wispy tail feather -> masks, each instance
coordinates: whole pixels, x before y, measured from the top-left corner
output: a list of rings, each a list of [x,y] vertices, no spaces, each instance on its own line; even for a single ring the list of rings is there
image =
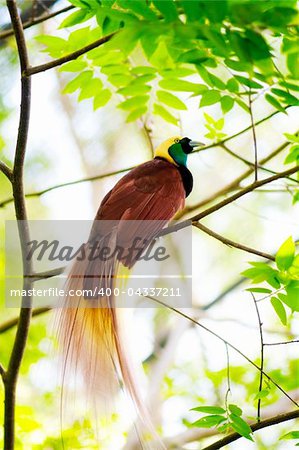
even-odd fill
[[[92,268],[89,261],[86,257],[83,261],[75,261],[68,275],[62,307],[58,311],[58,336],[62,354],[64,379],[69,373],[77,370],[81,372],[88,396],[93,400],[97,397],[102,405],[111,403],[119,388],[119,370],[125,388],[135,405],[144,428],[149,433],[155,438],[155,448],[147,444],[146,447],[155,450],[164,449],[163,445],[159,443],[146,408],[142,400],[138,383],[138,370],[129,352],[125,329],[129,324],[126,320],[127,308],[114,308],[114,297],[85,298],[81,296],[69,296],[69,291],[82,292],[87,287],[92,288],[96,287],[100,288],[101,279],[99,275],[104,274],[104,287],[110,287],[113,293],[117,260],[104,262],[98,259],[92,262]],[[94,274],[95,278],[85,278],[86,274]]]

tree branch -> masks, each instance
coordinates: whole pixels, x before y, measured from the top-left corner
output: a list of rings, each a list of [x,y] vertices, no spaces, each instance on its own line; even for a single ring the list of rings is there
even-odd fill
[[[229,154],[233,157],[241,161],[245,164],[250,167],[254,167],[256,169],[254,170],[259,169],[271,174],[275,174],[278,173],[261,165],[257,162],[256,164],[254,161],[254,163],[246,159],[234,152],[225,145],[227,144],[221,144],[221,148],[222,148]],[[297,179],[290,177],[285,177],[291,181],[296,182],[294,183],[299,184],[299,182]]]
[[[199,222],[195,221],[196,222],[192,222],[192,225],[201,230],[210,236],[218,240],[224,244],[230,247],[233,247],[237,249],[242,250],[246,252],[251,253],[269,260],[275,261],[275,257],[267,253],[262,252],[244,245],[235,242],[216,233]]]
[[[174,225],[171,225],[160,232],[158,236],[160,237],[185,228],[198,221],[211,214],[219,210],[238,199],[261,186],[265,185],[279,179],[283,178],[299,171],[299,164],[297,166],[267,178],[260,180],[249,185],[240,191],[221,201],[217,203],[211,207],[194,216],[189,219],[180,222]]]
[[[26,76],[30,77],[30,76],[56,67],[61,65],[65,63],[76,59],[80,56],[104,44],[110,40],[117,32],[114,32],[95,41],[95,42],[91,43],[84,47],[55,60],[51,61],[50,62],[33,67],[28,67],[24,72]]]
[[[254,171],[253,166],[246,171],[230,183],[223,188],[216,192],[211,195],[205,199],[194,205],[189,207],[186,207],[181,214],[176,215],[177,219],[190,212],[192,212],[210,203],[218,198],[226,195],[240,186],[240,183],[250,176]],[[267,156],[263,158],[258,162],[261,166],[275,157],[291,143],[285,142]],[[243,130],[244,133],[248,128]],[[212,147],[204,147],[207,149]],[[236,137],[236,135],[233,136]]]
[[[49,14],[43,14],[40,16],[31,20],[24,21],[23,24],[23,29],[26,29],[38,24],[55,17],[59,15],[67,12],[75,8],[75,6],[71,5]],[[13,35],[14,33],[13,29],[9,29],[0,33],[0,41],[1,39],[5,39],[8,37]]]
[[[259,422],[257,422],[251,425],[252,432],[258,431],[258,430],[282,423],[299,417],[299,410],[296,410],[269,418]],[[203,448],[203,450],[217,450],[243,437],[237,433],[232,433],[227,436],[208,446]]]
[[[215,428],[211,429],[192,427],[182,432],[170,437],[163,439],[163,441],[168,449],[174,449],[181,450],[184,444],[199,441],[207,437],[218,435],[219,431]],[[281,398],[275,403],[264,408],[265,419],[270,419],[274,416],[277,417],[284,413],[285,409],[288,407],[288,401],[285,397]],[[299,393],[298,389],[291,391],[292,398],[298,399]]]
[[[0,171],[7,177],[10,182],[12,182],[13,174],[12,170],[2,161],[0,161]]]
[[[23,172],[28,133],[30,114],[31,92],[31,79],[23,75],[29,66],[28,54],[21,20],[19,16],[16,0],[7,0],[7,5],[11,19],[17,45],[20,63],[21,79],[21,102],[19,124],[13,172],[13,181],[12,185],[15,202],[15,211],[18,222],[19,235],[22,253],[23,265],[23,271],[30,274],[32,271],[32,265],[31,261],[26,261],[26,251],[25,244],[30,239],[24,193],[23,180]],[[20,314],[16,335],[9,361],[8,368],[3,378],[5,390],[4,436],[4,446],[5,450],[13,450],[15,438],[15,406],[17,379],[27,340],[29,329],[31,314],[31,308],[22,308]],[[28,278],[24,278],[23,283],[23,289],[26,293],[31,287],[33,282]],[[22,296],[22,306],[27,297],[28,296]]]

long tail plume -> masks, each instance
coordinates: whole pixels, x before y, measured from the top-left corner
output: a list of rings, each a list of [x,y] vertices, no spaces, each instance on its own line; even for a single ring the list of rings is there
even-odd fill
[[[151,433],[155,441],[154,447],[148,444],[141,448],[163,449],[165,447],[158,440],[141,397],[138,382],[138,371],[129,353],[124,326],[130,326],[126,322],[126,308],[115,308],[113,296],[102,296],[98,298],[95,292],[103,286],[114,292],[115,278],[118,263],[116,259],[105,261],[98,259],[91,262],[86,258],[82,260],[76,260],[68,274],[63,302],[57,313],[58,327],[58,336],[62,357],[64,378],[71,373],[79,371],[83,378],[88,397],[92,399],[96,399],[103,405],[111,403],[119,388],[119,372],[125,388],[135,405],[142,424],[142,428]]]

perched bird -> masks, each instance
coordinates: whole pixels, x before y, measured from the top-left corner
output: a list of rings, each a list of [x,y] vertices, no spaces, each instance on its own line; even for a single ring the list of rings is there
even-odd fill
[[[114,247],[120,245],[127,250],[135,236],[146,238],[144,248],[163,227],[173,218],[177,211],[184,207],[185,199],[193,189],[193,176],[186,166],[188,154],[195,148],[204,144],[176,136],[168,139],[156,148],[153,159],[136,167],[118,181],[111,191],[106,195],[100,205],[93,224],[88,241],[85,245],[85,258],[75,261],[68,275],[62,306],[59,310],[59,338],[62,349],[64,372],[68,372],[76,368],[80,368],[86,387],[92,399],[98,396],[105,401],[113,398],[116,391],[120,373],[125,388],[134,402],[144,422],[150,422],[139,392],[134,365],[130,356],[125,336],[126,316],[125,308],[115,308],[115,299],[113,295],[113,289],[120,265],[130,268],[136,263],[136,255],[129,256],[116,254],[107,261],[96,257],[103,247]],[[84,290],[84,295],[75,298],[67,294],[72,290],[80,290]],[[99,295],[100,289],[107,293],[107,288],[112,288],[112,295]],[[126,221],[134,221],[132,227],[125,227]],[[90,258],[92,248],[93,258]]]

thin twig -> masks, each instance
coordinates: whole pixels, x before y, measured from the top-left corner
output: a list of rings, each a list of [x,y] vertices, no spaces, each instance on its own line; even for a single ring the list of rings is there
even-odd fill
[[[9,166],[8,166],[2,161],[0,161],[0,170],[8,179],[11,183],[13,177],[13,173]]]
[[[29,66],[28,54],[21,20],[18,11],[16,0],[7,0],[7,5],[15,35],[20,63],[21,79],[21,102],[19,124],[16,148],[13,171],[13,181],[12,185],[15,202],[15,211],[18,222],[18,228],[22,254],[23,268],[24,273],[32,273],[32,262],[26,260],[26,244],[30,239],[24,193],[23,178],[23,172],[29,126],[31,95],[31,80],[23,75],[26,70]],[[7,370],[4,377],[5,397],[4,430],[4,446],[5,450],[13,450],[15,439],[15,411],[16,389],[18,376],[27,340],[29,329],[31,314],[31,307],[21,308],[21,310],[16,335],[9,361]],[[23,291],[26,293],[32,286],[32,280],[23,278]],[[22,297],[22,307],[27,299],[26,295]],[[27,306],[32,306],[29,301]]]
[[[235,158],[241,161],[245,164],[251,167],[253,167],[264,171],[268,173],[274,174],[278,173],[276,171],[272,170],[261,165],[259,163],[253,162],[250,161],[237,154],[227,147],[226,144],[221,144],[221,148],[222,148],[229,154]],[[294,183],[299,184],[299,181],[295,178],[289,177],[285,177],[291,181],[296,182]]]
[[[49,14],[43,14],[43,15],[36,18],[34,18],[23,23],[23,29],[26,29],[43,22],[55,17],[59,15],[67,12],[75,8],[75,6],[71,5]],[[9,30],[1,32],[0,35],[0,40],[8,37],[13,35],[14,33],[13,29],[9,29]]]
[[[264,346],[271,346],[284,345],[294,343],[299,343],[299,340],[293,340],[289,341],[282,342],[272,343],[264,343]]]
[[[259,331],[260,337],[260,365],[261,371],[260,370],[259,388],[258,390],[259,394],[262,390],[263,382],[264,358],[264,347],[263,330],[262,326],[263,326],[257,302],[253,293],[251,293],[254,303],[258,320]],[[257,422],[261,422],[261,397],[258,398],[257,409]]]
[[[252,124],[251,124],[238,132],[216,143],[213,143],[204,147],[204,149],[208,149],[213,148],[217,146],[220,146],[239,136],[252,129]],[[270,114],[261,119],[254,123],[254,127],[256,127],[261,124],[267,121],[281,112],[276,110]],[[202,150],[202,148],[193,151],[192,153],[198,152]],[[286,108],[287,109],[293,106],[291,105],[287,105]]]
[[[75,51],[55,60],[36,66],[27,68],[24,73],[29,77],[35,74],[46,71],[53,68],[57,67],[65,63],[76,59],[82,55],[104,44],[110,40],[117,33],[115,32],[96,40],[95,42],[89,44],[82,48]]]
[[[143,126],[144,133],[147,139],[149,146],[152,158],[153,156],[154,158],[154,147],[151,135],[152,131],[144,121]]]
[[[254,160],[255,158],[254,173],[255,177],[254,178],[256,182],[258,179],[258,156],[257,141],[255,127],[253,114],[252,105],[251,89],[249,86],[249,93],[248,97],[249,101],[249,110],[251,122],[252,129],[252,133],[254,146]]]
[[[243,277],[240,277],[237,281],[232,284],[222,292],[218,295],[213,300],[201,307],[202,310],[205,311],[209,310],[211,308],[218,303],[231,292],[242,284],[246,281],[247,281],[247,278]]]
[[[275,257],[269,254],[249,247],[242,244],[240,244],[229,239],[223,236],[216,233],[201,223],[197,221],[193,222],[192,221],[192,225],[219,241],[228,246],[231,247],[262,257],[269,260],[275,261]]]
[[[278,415],[250,425],[252,432],[258,431],[258,430],[282,423],[299,417],[299,410],[295,410],[284,414]],[[201,450],[217,450],[243,437],[237,433],[232,433],[228,435],[212,444],[205,447]]]
[[[19,321],[19,317],[15,317],[7,321],[0,325],[0,334],[2,334],[18,325]],[[32,317],[38,316],[45,313],[46,312],[50,311],[50,308],[42,307],[43,308],[39,308],[33,309],[32,313]]]
[[[135,166],[130,167],[114,171],[104,174],[102,174],[90,177],[87,177],[64,183],[57,184],[41,190],[34,192],[26,194],[25,195],[26,198],[32,198],[41,196],[47,193],[57,189],[66,187],[82,183],[95,181],[103,179],[112,176],[127,172],[133,169]],[[0,208],[5,206],[13,201],[13,197],[10,197],[0,202]]]
[[[215,337],[220,340],[231,348],[235,351],[245,359],[261,373],[261,368],[253,361],[246,355],[240,350],[228,341],[215,332],[208,328],[204,325],[199,322],[195,319],[189,316],[182,311],[160,300],[150,296],[144,296],[147,298],[163,306],[181,316],[197,326],[198,326]],[[266,372],[262,371],[263,375],[275,386],[294,404],[299,408],[299,404],[293,399],[289,395],[277,382],[275,382],[273,378],[269,376]]]
[[[228,410],[228,397],[231,392],[230,372],[230,367],[229,348],[227,344],[228,343],[225,343],[226,352],[227,366],[227,390],[225,396],[225,406],[227,412]]]

